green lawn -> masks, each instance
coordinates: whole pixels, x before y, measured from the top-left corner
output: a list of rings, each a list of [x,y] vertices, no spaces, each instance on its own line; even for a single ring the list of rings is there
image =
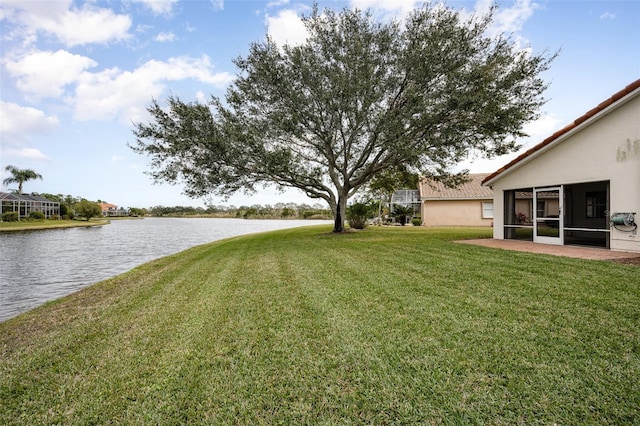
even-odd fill
[[[95,218],[90,221],[82,220],[27,220],[27,219],[15,222],[0,222],[0,232],[20,231],[41,230],[46,229],[63,228],[78,227],[97,226],[109,224],[109,220],[99,218]]]
[[[379,424],[640,424],[640,269],[636,266],[512,252],[454,243],[450,240],[490,235],[487,229],[370,228],[363,232],[333,235],[328,227],[308,227],[223,240],[159,260],[0,324],[0,424]]]

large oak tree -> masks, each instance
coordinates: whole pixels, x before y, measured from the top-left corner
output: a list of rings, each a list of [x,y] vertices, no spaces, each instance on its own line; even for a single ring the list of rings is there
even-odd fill
[[[228,195],[241,190],[253,191],[262,183],[299,189],[312,198],[326,200],[335,215],[334,232],[344,231],[344,216],[348,199],[383,170],[407,169],[429,176],[447,176],[451,166],[472,154],[490,156],[511,152],[517,147],[515,140],[523,135],[523,125],[537,117],[546,85],[540,76],[553,58],[520,49],[508,35],[489,36],[493,12],[465,20],[458,11],[442,7],[425,6],[414,11],[404,22],[379,22],[368,12],[347,9],[339,12],[314,10],[304,21],[309,36],[304,44],[279,46],[271,38],[251,44],[248,56],[234,60],[239,73],[223,99],[213,97],[208,104],[184,102],[173,96],[169,98],[167,110],[155,99],[149,108],[152,123],[135,123],[136,144],[131,148],[151,158],[151,175],[156,181],[184,182],[186,194],[196,197],[209,194]]]

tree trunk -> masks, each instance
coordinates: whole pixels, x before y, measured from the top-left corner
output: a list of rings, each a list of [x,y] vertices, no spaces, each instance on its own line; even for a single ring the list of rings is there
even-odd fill
[[[344,219],[346,211],[347,197],[343,196],[339,196],[335,212],[334,227],[333,232],[336,233],[345,232],[344,223]]]
[[[340,210],[339,206],[335,215],[333,232],[335,233],[339,233],[344,231],[344,224],[340,211]]]

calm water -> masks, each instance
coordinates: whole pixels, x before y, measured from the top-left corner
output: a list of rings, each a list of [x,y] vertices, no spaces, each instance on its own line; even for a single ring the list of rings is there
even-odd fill
[[[234,236],[271,230],[289,228],[329,222],[324,221],[209,219],[146,218],[142,220],[119,220],[105,226],[0,234],[0,321],[10,318],[46,302],[69,294],[97,282],[117,275],[151,260],[181,251],[194,246]]]

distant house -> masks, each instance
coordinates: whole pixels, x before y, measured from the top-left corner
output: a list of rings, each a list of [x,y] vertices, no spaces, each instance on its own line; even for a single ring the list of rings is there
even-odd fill
[[[419,183],[419,191],[421,206],[420,210],[423,226],[492,226],[493,220],[493,191],[488,187],[482,186],[482,180],[486,178],[489,174],[469,174],[469,181],[453,188],[448,187],[442,183],[424,179]]]
[[[116,205],[104,202],[100,202],[102,203],[97,203],[101,206],[102,214],[105,217],[127,216],[131,213],[129,209],[125,209],[121,207],[120,208]]]
[[[621,251],[640,252],[640,238],[638,227],[640,220],[640,80],[637,80],[601,103],[484,179],[484,185],[493,189],[495,212],[493,235],[495,239],[523,239],[541,243],[565,245],[570,244],[598,246]]]
[[[42,212],[47,219],[54,217],[58,217],[60,214],[60,203],[53,201],[41,196],[33,195],[0,192],[0,197],[1,213],[3,214],[9,212],[18,212],[20,217],[28,217],[31,212]]]

